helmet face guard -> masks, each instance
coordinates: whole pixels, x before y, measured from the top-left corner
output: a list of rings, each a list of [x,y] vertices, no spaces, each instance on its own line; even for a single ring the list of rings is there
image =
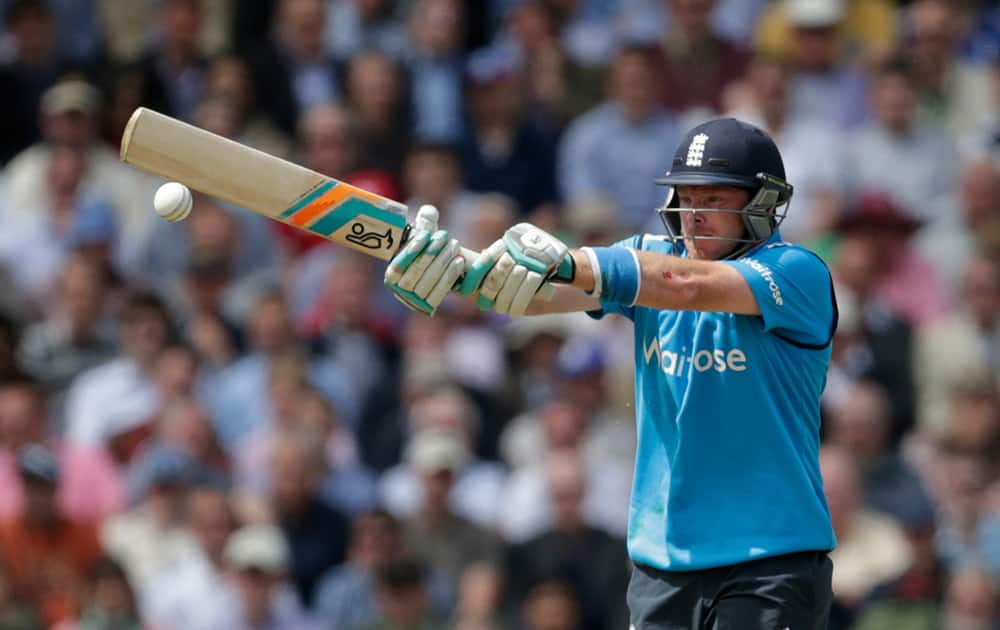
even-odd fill
[[[783,180],[761,171],[753,178],[736,176],[731,178],[714,176],[704,177],[669,177],[657,182],[669,186],[665,202],[657,211],[663,221],[670,240],[676,244],[685,240],[682,227],[681,215],[687,213],[716,213],[737,214],[741,216],[744,227],[743,237],[735,238],[716,236],[687,236],[690,240],[715,241],[724,241],[738,244],[724,259],[735,259],[769,239],[785,218],[794,188]],[[753,191],[753,196],[746,205],[738,209],[719,209],[681,208],[676,191],[678,185],[707,186],[732,186]]]

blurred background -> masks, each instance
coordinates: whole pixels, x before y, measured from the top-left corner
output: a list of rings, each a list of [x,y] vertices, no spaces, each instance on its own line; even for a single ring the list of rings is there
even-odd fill
[[[710,117],[732,114],[772,133],[796,190],[782,235],[819,251],[833,271],[841,313],[823,408],[822,470],[836,533],[832,629],[995,630],[1000,614],[1000,14],[995,2],[964,0],[0,0],[0,629],[580,629],[625,628],[628,561],[624,545],[634,443],[631,324],[613,317],[549,316],[508,321],[452,297],[434,319],[411,315],[381,287],[383,264],[202,196],[183,223],[162,222],[151,210],[157,181],[117,161],[120,133],[135,106],[150,107],[409,204],[436,203],[445,225],[469,248],[483,248],[519,219],[555,230],[572,245],[607,244],[633,232],[661,232],[654,210],[666,191],[655,186],[685,129]]]

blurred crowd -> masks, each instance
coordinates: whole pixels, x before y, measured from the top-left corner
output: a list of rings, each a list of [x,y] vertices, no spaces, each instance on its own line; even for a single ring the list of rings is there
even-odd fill
[[[1000,14],[993,2],[966,0],[14,0],[0,0],[0,614],[0,629],[120,629],[625,629],[625,593],[630,568],[624,545],[634,450],[631,325],[615,317],[547,316],[509,321],[451,297],[433,319],[409,314],[381,286],[383,264],[198,194],[189,220],[174,224],[155,218],[151,194],[161,182],[118,162],[118,143],[129,114],[141,104],[412,205],[432,203],[464,246],[479,250],[520,219],[555,230],[571,244],[606,244],[638,231],[662,232],[654,211],[666,192],[656,186],[686,128],[713,116],[732,115],[759,125],[775,137],[796,192],[781,233],[820,252],[833,271],[840,312],[823,409],[822,471],[836,533],[832,629],[995,630],[1000,624]]]

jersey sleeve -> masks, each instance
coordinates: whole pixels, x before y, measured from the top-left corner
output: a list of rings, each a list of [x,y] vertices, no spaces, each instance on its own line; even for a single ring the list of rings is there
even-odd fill
[[[794,343],[808,347],[824,348],[831,342],[836,326],[836,307],[830,272],[819,257],[803,248],[782,243],[768,246],[739,259],[725,262],[740,272],[755,295],[764,324],[764,329]]]
[[[609,314],[618,314],[634,321],[635,307],[600,299],[601,308],[597,310],[587,312],[587,315],[595,319],[600,319]],[[641,250],[643,243],[643,235],[635,235],[619,241],[612,244],[611,247],[621,247]]]

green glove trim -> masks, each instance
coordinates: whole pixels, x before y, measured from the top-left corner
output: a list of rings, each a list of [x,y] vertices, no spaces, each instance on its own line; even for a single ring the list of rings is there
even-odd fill
[[[557,268],[553,278],[554,281],[571,284],[575,277],[575,262],[572,256],[568,253],[567,253]]]
[[[403,289],[394,284],[389,287],[400,300],[411,309],[426,315],[434,315],[435,309],[429,303],[412,292]]]

